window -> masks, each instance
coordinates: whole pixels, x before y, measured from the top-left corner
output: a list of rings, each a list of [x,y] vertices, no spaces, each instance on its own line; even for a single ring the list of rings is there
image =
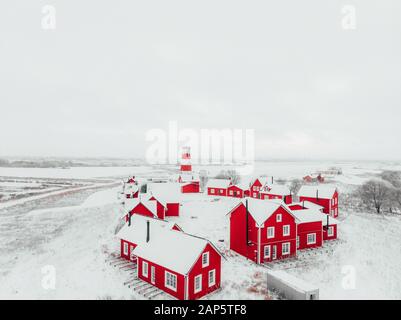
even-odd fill
[[[148,277],[148,263],[144,261],[142,263],[142,274],[144,277]]]
[[[233,191],[231,189],[229,193],[231,195],[233,195]]]
[[[331,225],[328,229],[328,235],[329,237],[334,236],[334,227],[332,226]]]
[[[220,194],[223,194],[223,190],[221,189],[219,190]]]
[[[276,217],[276,222],[282,222],[282,215],[281,214],[277,214]]]
[[[274,238],[275,234],[275,228],[273,227],[268,227],[267,232],[267,238]]]
[[[124,242],[123,245],[123,251],[124,255],[128,255],[128,243]]]
[[[171,273],[167,271],[165,271],[165,287],[170,289],[176,291],[177,281],[177,277],[176,275]]]
[[[215,189],[213,188],[211,188],[210,191],[211,194],[214,194],[215,193]]]
[[[194,278],[194,293],[197,293],[201,291],[202,289],[202,275],[199,275]]]
[[[206,252],[202,254],[202,267],[207,267],[209,264],[209,252]]]
[[[317,243],[316,242],[316,233],[310,233],[312,234],[308,234],[307,237],[307,243],[308,245],[313,244]]]
[[[282,245],[282,255],[286,255],[290,254],[290,243],[288,242],[284,243]]]
[[[283,228],[283,236],[289,236],[290,234],[290,225],[284,225]]]
[[[209,287],[210,287],[214,285],[215,285],[215,269],[211,270],[210,270],[208,274],[208,283]]]
[[[255,198],[257,197],[257,193],[255,191],[253,194],[254,199]]]
[[[266,258],[270,258],[270,245],[268,245],[264,247],[264,257]]]

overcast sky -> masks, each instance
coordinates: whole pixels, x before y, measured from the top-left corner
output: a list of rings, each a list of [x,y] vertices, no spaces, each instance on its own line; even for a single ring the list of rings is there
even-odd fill
[[[65,1],[1,0],[0,8],[0,156],[10,155],[91,157],[96,156],[127,157],[142,157],[150,144],[144,139],[146,132],[153,128],[167,129],[169,121],[177,121],[180,128],[247,128],[255,130],[256,158],[401,159],[401,0],[325,1],[320,0],[262,1],[205,0],[199,1],[128,1],[71,0]],[[48,4],[56,7],[56,30],[42,29],[42,7]],[[354,5],[356,10],[356,30],[342,28],[343,5]]]

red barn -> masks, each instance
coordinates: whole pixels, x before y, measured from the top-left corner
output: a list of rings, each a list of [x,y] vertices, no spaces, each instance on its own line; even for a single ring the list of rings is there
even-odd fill
[[[283,200],[283,202],[287,204],[291,204],[292,202],[292,196],[290,191],[288,187],[284,185],[266,185],[260,193],[260,197],[262,200],[267,199],[278,199]]]
[[[208,195],[217,196],[227,196],[227,188],[231,185],[231,181],[227,179],[209,179],[209,180],[206,186],[207,192]]]
[[[298,220],[297,227],[297,249],[301,250],[311,248],[318,247],[322,246],[323,242],[323,229],[322,220],[326,215],[320,212],[313,209],[305,209],[301,210],[292,211]]]
[[[221,254],[212,243],[205,239],[197,237],[181,232],[172,231],[158,232],[154,232],[150,231],[149,241],[143,245],[137,246],[132,253],[138,258],[138,263],[137,274],[138,278],[160,289],[174,297],[181,300],[191,300],[198,299],[220,288],[221,278]]]
[[[296,240],[297,236],[296,219],[288,207],[280,201],[253,199],[241,200],[241,202],[229,212],[230,220],[230,249],[238,253],[259,264],[289,257],[296,255]]]
[[[302,186],[298,193],[299,200],[300,202],[305,201],[309,201],[319,205],[323,207],[323,212],[330,215],[335,218],[338,216],[338,192],[335,187],[325,186],[320,185],[318,186]]]
[[[154,218],[147,217],[140,215],[133,215],[123,227],[118,231],[117,236],[120,240],[120,253],[122,258],[136,262],[136,257],[133,253],[134,248],[146,242],[148,232],[160,232],[164,230],[170,230],[183,231],[177,224]]]

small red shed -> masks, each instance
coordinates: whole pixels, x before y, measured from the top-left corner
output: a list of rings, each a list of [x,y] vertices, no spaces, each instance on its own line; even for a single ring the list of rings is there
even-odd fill
[[[282,200],[286,204],[291,204],[292,202],[292,195],[288,187],[284,185],[280,185],[274,184],[276,185],[266,185],[260,193],[260,197],[262,200],[267,199],[278,199]]]
[[[132,253],[138,258],[138,263],[137,274],[138,278],[160,289],[174,297],[181,300],[191,300],[198,299],[220,288],[221,278],[221,254],[213,244],[207,240],[202,238],[193,236],[182,232],[170,231],[152,233],[151,229],[149,241],[145,245],[137,246]]]
[[[209,180],[206,186],[207,192],[208,195],[215,196],[227,196],[227,188],[231,185],[231,181],[227,179],[209,179]]]

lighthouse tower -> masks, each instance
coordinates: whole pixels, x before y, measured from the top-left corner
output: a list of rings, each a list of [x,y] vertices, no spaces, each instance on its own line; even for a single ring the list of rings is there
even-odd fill
[[[190,151],[190,147],[186,147],[188,146],[182,148],[181,166],[180,167],[181,172],[190,172],[192,171],[191,160]]]

